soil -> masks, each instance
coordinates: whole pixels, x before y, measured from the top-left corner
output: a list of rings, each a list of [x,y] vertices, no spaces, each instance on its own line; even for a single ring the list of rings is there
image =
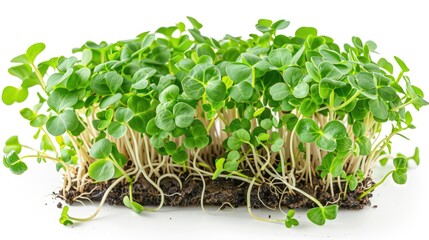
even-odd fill
[[[204,200],[204,205],[211,205],[220,206],[226,203],[230,203],[233,207],[246,206],[246,197],[249,184],[239,181],[231,179],[218,179],[216,180],[206,179],[206,186]],[[369,178],[363,181],[354,191],[348,191],[346,197],[337,195],[331,196],[330,191],[324,190],[321,180],[315,182],[313,187],[298,182],[297,187],[314,196],[323,204],[336,202],[341,208],[352,209],[361,209],[365,206],[370,205],[370,193],[360,200],[357,197],[375,183]],[[200,205],[201,192],[203,185],[201,181],[202,180],[182,177],[183,188],[181,190],[178,183],[175,179],[167,178],[162,180],[160,186],[165,195],[165,200],[164,204],[167,206],[193,206]],[[262,208],[265,206],[272,208],[278,207],[280,201],[282,206],[295,209],[298,208],[308,208],[315,207],[314,203],[302,195],[296,192],[292,193],[288,192],[282,196],[267,184],[262,184],[260,187],[254,186],[251,193],[251,206],[254,208]],[[160,196],[158,191],[143,178],[140,178],[133,186],[133,196],[135,201],[143,205],[158,205],[160,202]],[[107,199],[107,203],[111,205],[123,205],[122,201],[123,197],[128,195],[129,187],[127,183],[123,182],[118,184],[110,193]],[[94,201],[100,201],[105,191],[110,185],[112,181],[104,183],[90,184],[86,186],[85,192],[91,192],[88,198]],[[65,197],[67,203],[72,204],[72,199],[81,193],[72,190],[67,193]],[[340,192],[337,185],[334,190],[335,193]]]

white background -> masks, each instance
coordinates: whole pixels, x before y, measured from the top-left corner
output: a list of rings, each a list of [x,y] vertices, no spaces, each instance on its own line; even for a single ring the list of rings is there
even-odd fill
[[[7,69],[11,66],[10,59],[24,52],[29,45],[36,42],[45,42],[48,48],[40,57],[45,59],[60,55],[70,55],[72,47],[77,47],[89,40],[97,41],[106,40],[110,42],[133,37],[142,32],[186,20],[185,16],[193,16],[204,24],[203,33],[215,37],[223,37],[226,33],[245,36],[255,31],[254,26],[259,18],[283,19],[291,20],[291,25],[285,32],[292,35],[299,26],[314,26],[323,34],[331,36],[339,43],[350,42],[352,36],[359,36],[364,40],[370,39],[378,43],[378,51],[390,60],[396,55],[404,59],[412,71],[408,74],[413,82],[429,94],[428,73],[428,13],[423,1],[297,1],[273,1],[269,0],[253,1],[214,0],[210,1],[125,1],[89,1],[31,1],[0,1],[0,88],[9,85],[19,86],[20,80],[8,76]],[[105,206],[97,219],[91,222],[67,228],[57,223],[60,212],[50,193],[61,185],[61,177],[54,173],[54,165],[43,166],[29,162],[29,171],[22,176],[15,176],[0,165],[0,239],[23,239],[28,236],[37,239],[50,236],[62,239],[99,239],[138,238],[147,239],[153,236],[161,238],[169,237],[193,239],[197,238],[216,239],[237,236],[250,239],[263,237],[267,239],[405,239],[418,239],[420,234],[427,235],[428,198],[429,164],[426,160],[429,155],[427,139],[429,128],[425,121],[429,118],[429,108],[414,114],[416,130],[406,133],[412,141],[394,140],[395,149],[411,155],[415,145],[421,147],[422,165],[410,171],[407,186],[397,186],[390,180],[376,191],[372,201],[378,208],[369,207],[361,211],[340,211],[336,221],[329,222],[322,228],[307,222],[304,210],[297,214],[302,226],[289,230],[278,224],[272,224],[255,221],[248,216],[244,207],[211,214],[204,213],[198,208],[165,208],[157,213],[144,213],[139,216],[124,208]],[[0,141],[1,145],[11,135],[19,134],[21,141],[32,145],[32,130],[20,117],[18,111],[25,106],[8,107],[0,103]],[[71,213],[80,216],[91,213],[93,206],[71,208]],[[265,211],[256,212],[264,216],[272,213]],[[380,179],[382,169],[374,177]]]

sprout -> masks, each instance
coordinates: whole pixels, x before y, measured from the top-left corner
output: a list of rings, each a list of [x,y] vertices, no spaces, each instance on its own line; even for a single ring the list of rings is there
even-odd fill
[[[283,219],[266,219],[255,215],[252,210],[252,189],[268,186],[275,195],[280,195],[278,206],[284,204],[281,199],[286,192],[307,198],[313,206],[307,213],[308,220],[320,226],[336,218],[341,203],[349,195],[359,201],[390,177],[398,184],[406,183],[409,161],[420,163],[418,147],[410,158],[402,154],[391,155],[391,139],[406,130],[415,128],[409,106],[418,109],[428,104],[421,89],[414,85],[406,75],[410,68],[398,57],[393,57],[399,68],[399,75],[393,75],[394,65],[384,58],[373,61],[376,43],[355,37],[342,49],[329,37],[318,35],[318,31],[311,27],[301,27],[291,36],[278,32],[290,26],[288,21],[260,19],[255,27],[262,34],[253,34],[247,39],[228,35],[222,39],[214,39],[201,35],[202,24],[189,16],[190,28],[181,22],[174,26],[160,28],[154,33],[145,32],[130,40],[108,43],[87,42],[79,48],[73,50],[78,56],[56,57],[46,61],[39,61],[38,56],[46,47],[42,42],[29,47],[25,53],[14,58],[9,73],[23,82],[18,86],[8,86],[3,89],[2,100],[6,105],[25,102],[29,94],[37,91],[38,101],[20,110],[20,114],[35,130],[34,140],[39,142],[39,148],[23,144],[17,135],[10,137],[5,143],[3,165],[17,175],[27,171],[26,161],[32,158],[38,161],[52,161],[65,176],[61,196],[72,202],[84,199],[99,185],[108,186],[95,213],[87,218],[75,218],[69,215],[69,208],[65,206],[59,221],[65,225],[91,220],[96,217],[112,189],[119,184],[129,187],[127,193],[120,196],[123,204],[137,213],[159,210],[165,203],[165,195],[159,184],[164,177],[176,178],[182,188],[181,176],[200,176],[203,184],[201,204],[205,194],[206,182],[222,183],[219,179],[233,178],[237,183],[247,183],[247,207],[250,215],[258,220],[282,223],[288,228],[299,225],[293,209],[288,210]],[[159,207],[152,209],[143,206],[133,189],[139,179],[143,179],[159,192]],[[379,162],[384,166],[392,158],[394,167],[380,182],[372,185],[370,180],[373,167]],[[316,189],[329,193],[331,204],[326,204]],[[390,133],[383,137],[382,130],[390,127]]]

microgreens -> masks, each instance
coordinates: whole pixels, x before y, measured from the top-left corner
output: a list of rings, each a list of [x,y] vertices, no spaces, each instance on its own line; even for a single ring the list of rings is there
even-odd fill
[[[8,69],[11,75],[21,80],[19,86],[8,86],[3,89],[2,100],[6,105],[25,102],[30,93],[37,92],[38,101],[20,110],[20,114],[35,130],[34,139],[41,144],[35,148],[23,144],[17,135],[10,137],[5,143],[3,164],[15,174],[23,174],[27,169],[26,160],[32,157],[40,161],[54,161],[57,169],[63,171],[65,179],[61,197],[74,196],[71,202],[86,198],[97,184],[105,183],[108,187],[96,212],[88,218],[81,219],[68,216],[68,206],[64,207],[60,222],[65,225],[93,219],[98,213],[109,193],[119,183],[129,187],[129,192],[122,200],[124,205],[138,213],[149,209],[141,205],[133,195],[133,185],[142,177],[159,192],[160,207],[164,205],[164,193],[159,184],[164,177],[173,177],[182,185],[180,176],[200,176],[203,182],[225,178],[231,178],[248,183],[247,202],[250,215],[261,220],[284,223],[287,228],[299,225],[291,209],[282,220],[258,218],[251,210],[251,189],[267,184],[274,193],[301,194],[316,205],[306,213],[310,221],[320,226],[336,218],[340,204],[322,205],[320,200],[296,186],[307,185],[306,189],[323,189],[330,192],[331,202],[353,190],[361,199],[391,176],[399,184],[406,183],[409,160],[420,163],[418,147],[410,158],[398,153],[396,157],[391,157],[391,138],[415,127],[411,113],[405,109],[412,106],[417,110],[428,104],[421,89],[412,84],[407,75],[409,68],[400,57],[393,57],[399,68],[399,73],[387,59],[374,57],[377,44],[356,37],[342,48],[329,37],[321,35],[313,27],[301,27],[294,34],[284,35],[279,32],[291,24],[284,20],[274,21],[262,19],[255,25],[260,34],[251,34],[249,38],[235,37],[228,35],[219,40],[205,36],[201,33],[202,24],[192,17],[188,17],[190,29],[182,22],[170,27],[162,27],[153,32],[144,32],[133,39],[109,43],[96,43],[89,41],[72,51],[77,56],[52,58],[46,61],[39,61],[38,56],[46,47],[42,42],[29,47],[25,53],[11,60],[17,64]],[[381,181],[370,187],[364,180],[371,177],[372,168],[379,162],[383,165],[393,158],[394,168]],[[383,137],[385,127],[391,126],[390,133]],[[75,197],[70,191],[82,194]],[[200,196],[203,204],[204,190]]]

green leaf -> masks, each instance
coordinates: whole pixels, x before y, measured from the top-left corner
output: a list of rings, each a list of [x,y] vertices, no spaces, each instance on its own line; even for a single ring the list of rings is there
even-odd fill
[[[290,94],[290,90],[288,85],[284,83],[275,83],[270,89],[270,94],[275,101],[281,101],[288,97]]]
[[[266,130],[268,130],[272,129],[273,125],[272,120],[268,118],[267,119],[263,119],[260,123],[260,126]]]
[[[311,117],[316,111],[318,109],[318,105],[310,99],[308,98],[306,99],[304,99],[299,108],[299,110],[303,116],[307,117]]]
[[[182,82],[182,87],[187,96],[188,96],[193,99],[200,99],[203,95],[205,91],[205,88],[203,84],[199,81],[193,78],[189,77],[185,77],[183,81]]]
[[[177,148],[177,144],[175,142],[171,141],[168,141],[164,143],[164,147],[167,153],[171,155],[175,153]]]
[[[76,57],[72,56],[73,57],[65,58],[61,58],[58,63],[57,69],[61,71],[64,72],[65,72],[69,69],[73,67],[76,63],[78,61]]]
[[[216,81],[209,81],[207,85],[206,90],[207,96],[211,99],[216,102],[220,102],[224,100],[226,96],[226,86],[224,82],[214,80]]]
[[[226,68],[226,72],[229,77],[236,83],[247,80],[250,80],[252,76],[252,71],[250,67],[242,63],[230,63]]]
[[[280,20],[276,21],[276,22],[272,24],[271,28],[275,30],[279,30],[287,28],[290,24],[290,22],[285,20]]]
[[[84,88],[86,87],[91,75],[91,70],[87,68],[82,68],[73,73],[67,82],[67,88],[70,89],[79,89]],[[73,72],[72,68],[71,70],[70,69],[71,73]],[[66,71],[69,72],[69,71],[70,70]]]
[[[22,148],[22,146],[19,141],[18,136],[13,136],[6,140],[6,141],[5,145],[3,149],[3,152],[7,154],[13,151],[15,151],[18,155],[21,152]]]
[[[366,130],[366,126],[363,122],[359,121],[355,121],[353,124],[353,134],[358,138],[364,135]]]
[[[237,150],[241,147],[244,142],[249,142],[250,140],[250,134],[244,129],[240,129],[234,132],[233,132],[232,136],[228,138],[227,143],[228,147],[233,150]]]
[[[2,94],[2,99],[3,103],[7,105],[11,105],[16,102],[22,102],[26,100],[28,96],[28,89],[26,88],[16,88],[12,86],[8,86],[4,88]]]
[[[60,73],[55,73],[51,75],[48,79],[46,86],[46,90],[48,91],[52,91],[54,87],[59,85],[63,83],[63,82],[67,82],[68,88],[70,87],[71,88],[76,87],[75,84],[80,84],[78,83],[80,82],[76,81],[76,77],[69,81],[73,73],[73,68],[69,68],[64,74]],[[93,82],[96,83],[96,81]]]
[[[358,182],[357,178],[353,175],[350,175],[346,178],[348,178],[348,184],[350,191],[354,191],[357,188]]]
[[[409,70],[409,69],[406,64],[405,64],[403,60],[396,56],[394,56],[395,61],[397,62],[403,72],[408,72]]]
[[[295,36],[303,39],[308,39],[306,38],[310,35],[317,36],[317,29],[312,27],[301,27],[297,29],[295,33]]]
[[[307,38],[306,45],[308,45],[309,49],[311,49],[315,50],[321,46],[326,43],[326,38],[324,37],[310,36],[308,37]]]
[[[344,82],[336,80],[329,78],[323,78],[320,83],[319,88],[319,94],[322,99],[325,99],[329,97],[332,91],[333,90],[338,88],[345,87],[347,84]]]
[[[298,220],[294,218],[295,212],[295,210],[291,209],[290,209],[287,214],[286,217],[285,222],[285,226],[288,228],[290,228],[294,226],[298,226],[299,224]]]
[[[352,39],[352,41],[355,47],[359,49],[362,49],[363,48],[363,44],[360,38],[355,36],[353,36]]]
[[[33,73],[32,68],[29,64],[20,64],[22,65],[13,66],[8,69],[9,74],[16,77],[20,79],[24,82],[29,80],[33,78],[36,78]],[[36,84],[41,83],[37,80],[33,80],[35,85]]]
[[[339,207],[338,205],[329,205],[324,208],[324,212],[326,219],[330,220],[334,220],[336,218]]]
[[[123,138],[121,137],[125,136],[127,129],[126,125],[125,125],[122,123],[116,122],[112,122],[108,127],[108,133],[112,136],[119,139],[119,138]]]
[[[369,139],[365,136],[362,136],[356,139],[356,143],[358,144],[359,148],[359,155],[365,156],[369,154],[371,151],[371,143]]]
[[[121,86],[123,82],[123,77],[116,72],[107,72],[104,76],[106,83],[106,84],[109,89],[111,94],[115,94],[119,89]]]
[[[8,153],[3,156],[3,163],[5,166],[5,167],[9,168],[13,165],[19,162],[20,160],[20,159],[17,153],[13,150],[12,151]]]
[[[52,117],[48,119],[47,124],[46,122],[47,131],[54,136],[58,136],[64,134],[66,130],[70,131],[74,131],[79,125],[79,121],[74,111],[70,110],[65,110],[64,112],[57,116],[52,116]]]
[[[171,131],[176,128],[175,121],[175,117],[173,113],[167,109],[161,109],[156,115],[155,120],[156,126],[163,130],[167,131]]]
[[[332,136],[334,139],[338,139],[343,138],[347,136],[347,131],[344,125],[344,124],[339,121],[335,120],[328,122],[323,129],[323,134],[326,135]]]
[[[149,79],[153,76],[155,75],[156,71],[155,69],[146,67],[147,68],[142,68],[136,72],[133,76],[133,81],[132,88],[139,90],[146,89],[149,84]]]
[[[229,161],[225,162],[224,166],[224,170],[231,173],[232,172],[237,171],[239,164],[239,162],[237,161]]]
[[[384,58],[380,58],[377,63],[377,65],[385,69],[388,73],[393,74],[393,65]]]
[[[91,164],[88,169],[88,173],[91,178],[98,182],[107,181],[111,179],[112,179],[115,174],[115,167],[111,160],[107,159],[99,159]]]
[[[230,93],[230,97],[236,101],[238,102],[242,102],[246,101],[250,99],[253,93],[253,89],[252,85],[248,82],[247,81],[243,81],[231,87]]]
[[[13,150],[7,154],[3,157],[3,163],[5,167],[9,168],[12,172],[13,174],[20,175],[24,173],[28,168],[26,164],[20,160],[20,159],[17,153]]]
[[[68,215],[69,208],[68,206],[64,206],[63,210],[62,211],[61,216],[59,220],[59,222],[65,226],[69,225],[73,225],[73,222],[71,221],[69,216]]]
[[[84,49],[82,52],[82,56],[81,63],[82,65],[87,66],[91,63],[93,56],[92,51],[89,49]]]
[[[332,136],[326,135],[322,135],[316,140],[316,144],[320,149],[331,152],[332,151],[333,151],[337,148],[337,144],[336,140],[331,137]]]
[[[178,86],[174,85],[171,85],[167,87],[160,93],[159,97],[159,101],[162,103],[164,103],[172,101],[176,99],[179,94],[180,90]]]
[[[383,100],[388,101],[393,101],[397,99],[398,97],[398,96],[394,88],[386,86],[381,86],[383,87],[378,88],[378,94]]]
[[[100,102],[100,106],[99,104],[100,109],[105,109],[112,105],[116,103],[122,98],[122,94],[120,93],[116,93],[115,95],[104,97]]]
[[[112,143],[107,139],[103,138],[99,140],[91,147],[91,148],[89,153],[92,158],[100,159],[107,158],[110,154],[112,151]]]
[[[120,122],[121,123],[127,123],[132,119],[134,115],[132,110],[128,108],[121,107],[116,110],[115,115],[116,121]]]
[[[319,49],[320,52],[323,57],[323,59],[327,61],[335,64],[341,62],[341,56],[336,52],[332,50],[328,49]]]
[[[363,89],[367,91],[373,90],[377,87],[375,82],[374,79],[373,75],[370,74],[365,72],[361,72],[356,76],[357,82],[357,84]]]
[[[172,153],[172,158],[173,162],[177,163],[178,164],[182,164],[186,162],[189,158],[187,152],[184,150],[180,150],[176,151],[173,155]]]
[[[40,144],[40,148],[44,151],[55,151],[55,147],[50,140],[50,139],[49,135],[45,134],[42,137],[41,143]]]
[[[408,164],[406,159],[402,157],[398,157],[394,159],[393,158],[393,162],[396,170],[403,170],[408,168]]]
[[[194,28],[195,29],[199,30],[200,29],[204,26],[195,19],[195,18],[188,16],[187,17],[187,18],[190,22]]]
[[[406,172],[402,171],[394,171],[392,175],[392,177],[395,182],[395,183],[400,184],[405,184],[407,180],[407,176]]]
[[[343,124],[336,120],[334,120],[328,123],[327,123],[323,129],[322,134],[317,138],[316,142],[317,146],[323,150],[328,151],[334,151],[337,147],[337,141],[335,140],[343,138],[347,136],[347,131]]]
[[[374,100],[369,100],[369,108],[372,114],[378,119],[383,120],[381,121],[387,120],[388,116],[388,107],[386,103],[382,100],[378,98]]]
[[[33,127],[37,127],[35,128],[41,127],[45,125],[48,119],[48,117],[42,114],[40,115],[39,115],[34,119],[30,121],[30,125]]]
[[[321,177],[324,179],[329,172],[332,176],[332,177],[336,177],[340,176],[343,170],[343,163],[342,159],[332,153],[328,153],[328,154],[324,156],[322,160],[322,164],[318,167],[317,166],[317,170],[321,170]]]
[[[412,157],[410,157],[411,159],[415,161],[416,165],[419,165],[420,163],[420,155],[419,151],[420,152],[418,147],[416,147],[414,151],[414,153]]]
[[[144,97],[142,97],[135,95],[129,98],[127,103],[129,108],[135,113],[133,114],[139,114],[148,111],[150,107],[150,102]]]
[[[210,57],[210,62],[212,62],[212,60],[216,59],[216,55],[212,47],[207,44],[203,43],[205,44],[199,44],[196,49],[197,54],[200,58],[199,57],[200,62],[203,56],[207,56]]]
[[[323,212],[324,211],[323,209],[319,207],[315,207],[307,211],[307,216],[309,220],[315,224],[320,226],[325,224],[326,218]]]
[[[309,85],[305,82],[300,82],[293,90],[293,95],[297,98],[303,98],[307,96],[309,92]]]
[[[274,143],[271,146],[271,151],[274,152],[279,152],[283,146],[284,142],[283,143],[283,139],[279,138],[277,139],[276,139]]]
[[[319,69],[320,75],[322,78],[328,78],[334,80],[339,80],[342,76],[343,74],[338,69],[336,66],[329,62],[324,61],[319,65]]]
[[[218,68],[214,65],[205,63],[200,63],[202,64],[198,64],[190,71],[189,76],[193,79],[201,83],[206,83],[210,81],[217,81],[221,80],[221,74]]]
[[[43,43],[38,43],[31,45],[27,50],[26,55],[30,63],[34,63],[34,62],[36,58],[45,48],[45,44]]]
[[[348,154],[352,149],[352,145],[353,143],[351,139],[347,137],[344,138],[338,139],[337,140],[337,146],[336,151],[337,149],[339,153],[338,154],[340,155],[345,153]]]
[[[290,63],[292,65],[297,64],[299,60],[300,60],[302,56],[305,51],[306,47],[304,44],[298,51],[296,51]]]
[[[194,61],[191,60],[193,59],[189,59],[185,58],[186,59],[183,59],[176,64],[176,67],[183,71],[188,72],[192,71],[191,70],[195,65]]]
[[[73,91],[71,92],[64,88],[58,88],[53,91],[49,97],[47,102],[48,106],[56,112],[59,113],[65,109],[73,106],[77,103],[78,99],[78,95],[77,93]]]
[[[238,161],[240,157],[240,153],[237,151],[232,151],[228,153],[227,157],[228,161]]]
[[[175,104],[173,108],[174,121],[177,127],[184,128],[185,128],[191,125],[194,119],[195,111],[191,106],[185,103],[181,102],[180,102],[176,104]]]
[[[90,86],[91,90],[100,95],[108,95],[112,93],[107,85],[105,77],[104,79],[104,74],[98,74],[93,77],[90,82]],[[54,85],[58,84],[56,83],[52,84]],[[49,81],[48,79],[48,83],[49,85]]]
[[[319,207],[313,208],[307,211],[307,215],[308,219],[317,225],[321,226],[325,223],[327,219],[329,220],[333,220],[336,218],[339,207],[338,205],[330,205],[323,208]]]
[[[275,49],[271,51],[268,57],[268,61],[274,66],[278,68],[282,68],[288,66],[290,63],[292,58],[292,54],[288,49],[284,48],[278,48],[280,49]]]
[[[258,135],[258,140],[262,142],[269,140],[270,136],[270,135],[266,133],[262,133]]]
[[[314,81],[319,82],[321,78],[317,68],[315,67],[313,63],[309,62],[306,62],[305,65],[306,65],[306,69],[309,75]]]
[[[262,33],[266,32],[271,31],[271,27],[272,21],[267,19],[259,19],[257,24],[256,25],[257,30],[261,31]]]
[[[216,170],[215,171],[213,174],[212,179],[213,180],[217,179],[220,174],[224,171],[224,168],[223,167],[225,162],[225,158],[219,158],[221,159],[217,159],[215,163]]]
[[[288,85],[292,87],[294,87],[298,85],[303,77],[303,74],[300,68],[298,67],[292,66],[294,67],[288,67],[283,73],[283,78]]]
[[[34,111],[28,108],[23,108],[25,109],[20,110],[20,113],[22,117],[30,121],[36,118],[37,115],[36,114]]]
[[[301,142],[314,142],[322,133],[322,132],[317,124],[312,119],[304,118],[299,121],[296,126],[296,132]]]
[[[59,116],[54,116],[48,119],[46,126],[47,126],[47,131],[54,136],[58,136],[63,134],[65,133],[67,129],[66,128],[65,121]]]
[[[138,214],[142,212],[143,210],[144,212],[144,207],[138,203],[130,200],[129,196],[125,196],[123,199],[123,204],[127,207],[131,209]]]
[[[233,136],[237,138],[243,142],[249,142],[250,140],[250,134],[244,129],[240,129],[236,131],[233,134]]]
[[[200,149],[208,145],[209,143],[209,138],[208,138],[206,129],[202,123],[200,121],[196,120],[193,124],[191,128],[191,132],[192,136],[188,137],[185,138],[184,144],[186,148],[191,149],[199,148]]]

